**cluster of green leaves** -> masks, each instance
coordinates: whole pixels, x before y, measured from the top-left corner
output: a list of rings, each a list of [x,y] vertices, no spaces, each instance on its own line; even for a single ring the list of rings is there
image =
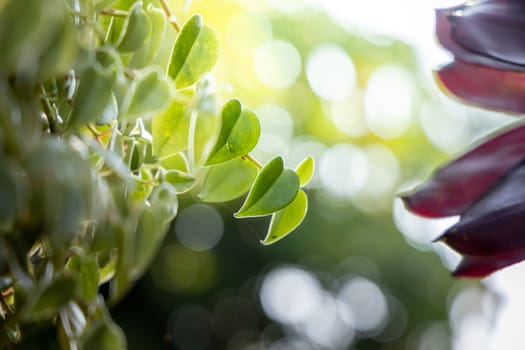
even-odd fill
[[[144,272],[157,251],[178,208],[177,195],[195,190],[204,202],[225,202],[247,194],[244,204],[234,215],[239,218],[272,215],[271,224],[263,244],[273,243],[286,235],[301,223],[307,211],[307,197],[301,189],[313,176],[313,160],[309,157],[294,170],[285,168],[281,157],[276,157],[263,166],[250,155],[259,138],[260,126],[256,115],[234,98],[221,105],[221,95],[209,73],[218,58],[218,42],[213,30],[204,24],[200,15],[191,16],[181,28],[165,1],[95,0],[5,0],[0,6],[0,347],[38,339],[41,327],[56,327],[56,343],[63,349],[116,349],[125,347],[125,339],[120,329],[112,322],[106,307],[106,300],[99,293],[99,285],[109,284],[109,303],[117,302]]]

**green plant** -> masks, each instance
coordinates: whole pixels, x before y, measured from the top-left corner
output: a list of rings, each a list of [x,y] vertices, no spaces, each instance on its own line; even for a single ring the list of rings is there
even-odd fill
[[[115,349],[125,347],[125,337],[109,316],[105,302],[116,303],[145,271],[160,245],[178,207],[177,196],[190,191],[200,191],[199,196],[205,202],[225,202],[249,193],[236,218],[272,215],[269,231],[262,244],[270,244],[282,238],[300,224],[306,214],[307,198],[301,189],[312,177],[313,160],[309,157],[294,170],[285,168],[281,157],[276,157],[263,166],[249,154],[258,141],[260,127],[256,115],[235,98],[221,104],[222,93],[209,73],[218,58],[218,41],[212,29],[205,25],[199,15],[193,15],[180,27],[165,0],[134,1],[124,0],[8,0],[0,3],[0,319],[0,347],[11,348],[21,341],[27,349],[43,342],[38,333],[43,328],[56,327],[56,342],[61,349]],[[99,287],[106,283],[110,286],[107,301],[99,294]]]

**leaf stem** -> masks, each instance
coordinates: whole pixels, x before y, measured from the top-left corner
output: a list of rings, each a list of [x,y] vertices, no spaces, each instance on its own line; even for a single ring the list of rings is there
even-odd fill
[[[263,167],[263,165],[252,156],[249,154],[247,154],[241,157],[241,158],[250,162],[256,167],[259,169],[262,169]]]
[[[181,29],[181,27],[177,19],[168,4],[166,0],[159,0],[160,3],[169,21],[172,25],[177,33],[179,33]]]
[[[105,15],[115,17],[126,17],[128,16],[128,12],[116,9],[108,9],[104,10],[101,10],[100,13],[101,15]]]
[[[50,102],[48,99],[47,93],[43,85],[40,85],[40,89],[41,89],[44,112],[44,113],[48,121],[49,126],[49,130],[52,134],[56,131],[57,127],[57,120]]]

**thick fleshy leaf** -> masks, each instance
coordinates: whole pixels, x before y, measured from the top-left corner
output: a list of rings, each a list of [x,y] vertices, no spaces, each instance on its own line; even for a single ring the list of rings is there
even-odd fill
[[[180,103],[173,101],[170,107],[163,113],[154,117],[152,122],[153,144],[153,151],[155,156],[162,159],[173,155],[188,148],[188,139],[190,116],[184,112],[184,108]]]
[[[208,172],[204,181],[203,187],[199,197],[205,202],[225,202],[237,198],[247,192],[250,188],[257,175],[257,168],[250,162],[241,158],[237,158],[228,162],[212,167]]]
[[[428,217],[441,217],[457,215],[462,213],[497,179],[515,165],[525,158],[525,125],[521,125],[500,134],[482,143],[454,161],[438,170],[433,176],[431,180],[413,193],[402,197],[408,209],[420,215]]]
[[[151,32],[149,38],[139,50],[135,52],[131,61],[131,65],[136,68],[143,68],[149,64],[153,60],[159,49],[165,34],[167,21],[166,16],[162,10],[150,4],[147,6],[147,15],[151,24]]]
[[[72,276],[62,276],[57,278],[39,292],[36,298],[29,309],[26,318],[33,320],[45,319],[56,313],[60,307],[65,306],[74,296],[76,284]]]
[[[270,224],[268,232],[265,239],[261,242],[265,245],[270,245],[280,240],[285,237],[301,224],[306,215],[308,207],[308,201],[306,193],[304,191],[300,190],[296,197],[291,204],[280,211],[273,214]]]
[[[453,275],[457,277],[461,277],[482,278],[498,270],[525,260],[525,248],[497,255],[485,256],[464,256],[460,263],[456,268]]]
[[[256,115],[249,110],[243,109],[240,100],[234,99],[227,102],[224,106],[221,115],[221,127],[218,138],[206,161],[205,165],[210,165],[222,163],[230,160],[234,158],[248,154],[256,145],[260,135],[260,124]]]
[[[129,16],[127,18],[118,45],[118,49],[120,52],[127,53],[133,52],[141,48],[150,34],[151,30],[151,23],[146,13],[142,8],[142,2],[137,1],[130,10]]]
[[[495,110],[521,114],[525,114],[525,72],[507,71],[479,65],[465,63],[461,61],[457,60],[452,63],[440,69],[436,73],[436,77],[440,86],[447,92],[458,97],[468,103]]]
[[[78,291],[81,297],[86,300],[93,300],[97,295],[99,283],[99,274],[98,265],[94,256],[88,256],[82,257],[74,255],[68,261],[66,266],[73,274],[78,284]]]
[[[302,187],[308,184],[311,180],[314,174],[314,159],[310,156],[308,157],[307,157],[297,166],[295,170],[300,180],[300,186]]]
[[[218,55],[218,40],[213,30],[202,23],[202,17],[199,15],[193,15],[183,27],[176,40],[168,67],[168,74],[175,82],[177,88],[180,89],[192,85],[205,73],[211,70],[217,61]]]
[[[101,350],[122,350],[127,348],[125,336],[122,330],[117,325],[112,322],[105,322],[99,321],[94,323],[93,321],[83,337],[81,344],[80,349],[85,350],[90,350],[94,349]]]
[[[172,87],[169,81],[163,77],[162,77],[160,72],[156,70],[149,70],[144,72],[141,76],[137,77],[135,81],[128,91],[125,102],[124,113],[127,119],[145,118],[152,115],[153,113],[161,111],[171,102],[172,94],[171,96]]]
[[[167,231],[167,225],[168,223],[165,218],[157,217],[152,210],[146,209],[141,214],[137,223],[135,247],[134,262],[134,268],[139,276],[146,270],[155,254],[161,245]]]
[[[495,59],[513,64],[525,65],[525,43],[522,39],[525,34],[525,23],[523,19],[525,15],[525,4],[521,1],[508,1],[504,2],[490,1],[486,1],[470,6],[464,6],[459,15],[451,17],[453,24],[453,29],[452,36],[458,43],[467,49]],[[521,70],[525,70],[524,66]]]
[[[299,179],[297,175],[293,170],[284,168],[283,159],[278,156],[268,162],[258,174],[242,207],[234,216],[238,218],[243,217],[251,217],[268,215],[278,211],[291,203],[295,198],[299,190]]]
[[[95,66],[91,66],[80,74],[80,83],[75,97],[74,106],[68,122],[69,126],[77,126],[95,120],[101,116],[111,99],[113,86],[115,85],[117,76],[115,70],[111,68],[105,69]]]
[[[465,62],[487,66],[505,70],[525,70],[521,64],[525,63],[524,45],[520,38],[525,30],[525,25],[522,21],[524,11],[523,4],[515,1],[511,3],[505,2],[486,1],[467,6],[462,5],[450,8],[436,10],[436,31],[439,42],[458,59]]]
[[[165,174],[165,180],[173,186],[178,194],[181,194],[187,192],[192,189],[196,182],[196,179],[188,174],[178,170],[168,170]]]
[[[463,213],[460,221],[447,230],[439,239],[462,254],[480,256],[500,254],[507,253],[519,249],[525,249],[525,236],[522,231],[525,226],[525,178],[525,162],[522,162],[502,177],[479,199]]]
[[[118,114],[118,104],[114,93],[112,91],[111,94],[109,101],[104,109],[100,115],[95,121],[97,125],[104,125],[109,123],[117,118]]]

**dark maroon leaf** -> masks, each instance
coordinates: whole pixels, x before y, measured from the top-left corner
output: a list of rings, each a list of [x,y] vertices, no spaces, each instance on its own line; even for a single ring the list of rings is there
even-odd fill
[[[468,103],[478,105],[485,108],[521,114],[525,113],[525,72],[506,71],[479,65],[470,64],[457,60],[452,63],[440,69],[436,73],[436,77],[442,88]]]
[[[493,59],[493,58],[478,54],[477,52],[469,50],[454,40],[452,33],[452,29],[453,25],[451,19],[454,13],[461,10],[463,6],[458,6],[456,7],[436,10],[436,32],[439,43],[453,54],[455,58],[464,62],[489,66],[500,69],[519,70],[524,68],[519,65]]]
[[[486,141],[454,161],[438,170],[429,182],[412,194],[402,197],[408,209],[420,215],[428,217],[442,217],[462,214],[471,204],[482,195],[493,182],[518,163],[525,158],[525,125],[520,125]]]
[[[522,162],[502,177],[479,199],[469,208],[465,212],[458,223],[449,228],[440,239],[461,254],[479,256],[505,254],[520,249],[525,249],[525,162]]]
[[[525,70],[525,42],[523,38],[525,34],[525,3],[522,1],[509,1],[505,2],[485,1],[477,4],[464,7],[449,18],[452,23],[452,37],[458,44],[469,50],[507,63],[521,65],[518,70]]]
[[[502,254],[489,256],[464,256],[462,260],[454,272],[453,275],[457,277],[461,277],[482,278],[498,270],[519,262],[525,260],[525,249],[521,249]]]

